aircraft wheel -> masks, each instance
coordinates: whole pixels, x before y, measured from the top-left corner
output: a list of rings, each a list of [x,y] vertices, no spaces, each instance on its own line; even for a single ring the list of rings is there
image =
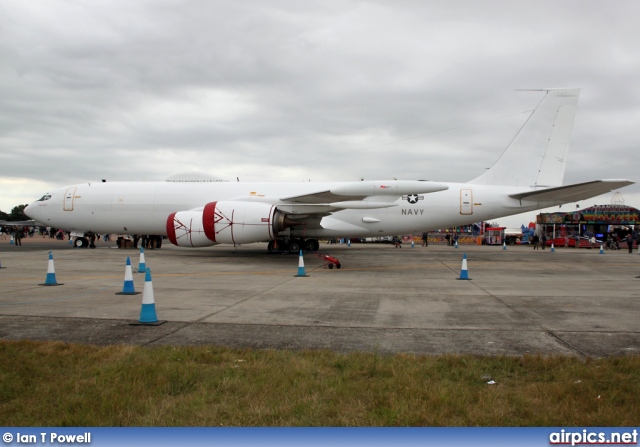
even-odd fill
[[[336,264],[337,269],[340,269],[341,268],[341,264],[339,263]]]
[[[87,239],[81,237],[76,239],[74,243],[74,246],[78,248],[87,248],[89,244],[88,243]]]
[[[310,251],[314,252],[318,251],[319,247],[319,242],[315,239],[308,239],[304,241],[304,248],[306,251]]]
[[[296,239],[292,239],[289,244],[289,252],[294,253],[298,253],[300,250],[300,241]]]
[[[331,263],[329,263],[328,266],[329,269],[333,269],[333,264]]]
[[[276,252],[276,241],[274,240],[270,240],[272,241],[269,241],[267,248],[268,253],[272,253]]]

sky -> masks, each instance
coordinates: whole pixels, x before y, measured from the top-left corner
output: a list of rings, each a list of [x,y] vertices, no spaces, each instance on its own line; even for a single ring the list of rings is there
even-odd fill
[[[590,0],[480,1],[432,0],[368,1],[328,0],[302,2],[270,0],[236,2],[212,0],[89,1],[49,0],[42,2],[0,2],[0,211],[9,212],[15,205],[31,203],[50,189],[99,179],[153,181],[188,171],[231,181],[345,181],[391,179],[465,182],[478,176],[498,159],[543,94],[519,89],[580,87],[581,91],[564,183],[613,178],[640,179],[640,19],[640,1],[628,0],[606,2]],[[620,189],[625,204],[640,208],[640,185]],[[497,220],[502,226],[517,226],[531,222],[535,213]],[[613,193],[576,205],[611,204]]]

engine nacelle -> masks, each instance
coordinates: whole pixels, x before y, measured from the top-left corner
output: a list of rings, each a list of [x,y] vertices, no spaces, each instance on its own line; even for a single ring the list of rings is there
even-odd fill
[[[276,209],[275,205],[259,202],[222,201],[208,203],[202,211],[184,211],[173,213],[167,219],[167,233],[169,239],[174,245],[192,247],[204,247],[221,243],[230,244],[242,244],[255,242],[268,241],[275,238],[277,233],[294,224],[281,212]]]

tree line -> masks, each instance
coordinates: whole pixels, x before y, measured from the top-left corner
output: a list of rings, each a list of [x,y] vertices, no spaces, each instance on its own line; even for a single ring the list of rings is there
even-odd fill
[[[20,205],[13,207],[10,213],[6,213],[0,210],[0,220],[9,221],[22,221],[31,219],[25,215],[24,210],[29,204],[24,205]]]

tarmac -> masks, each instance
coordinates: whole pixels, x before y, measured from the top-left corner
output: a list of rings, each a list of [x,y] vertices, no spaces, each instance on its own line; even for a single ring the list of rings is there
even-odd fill
[[[99,242],[97,249],[77,249],[65,241],[36,237],[24,239],[21,248],[0,239],[0,340],[51,340],[83,344],[174,345],[213,345],[240,348],[307,350],[318,349],[345,352],[496,355],[517,356],[532,354],[593,358],[640,354],[640,257],[638,252],[579,249],[533,250],[528,246],[462,246],[458,248],[437,245],[396,248],[390,244],[321,245],[320,251],[339,259],[342,269],[329,269],[323,259],[312,252],[303,254],[305,277],[298,277],[299,255],[266,253],[266,244],[188,249],[164,244],[161,249],[145,250],[146,266],[151,269],[152,285],[159,325],[138,325],[143,295],[117,295],[124,287],[126,257],[131,257],[135,290],[143,292],[145,274],[138,273],[139,249],[118,249],[114,243]],[[49,251],[53,254],[57,286],[40,286],[46,281]],[[469,280],[460,280],[463,256],[466,252]]]

